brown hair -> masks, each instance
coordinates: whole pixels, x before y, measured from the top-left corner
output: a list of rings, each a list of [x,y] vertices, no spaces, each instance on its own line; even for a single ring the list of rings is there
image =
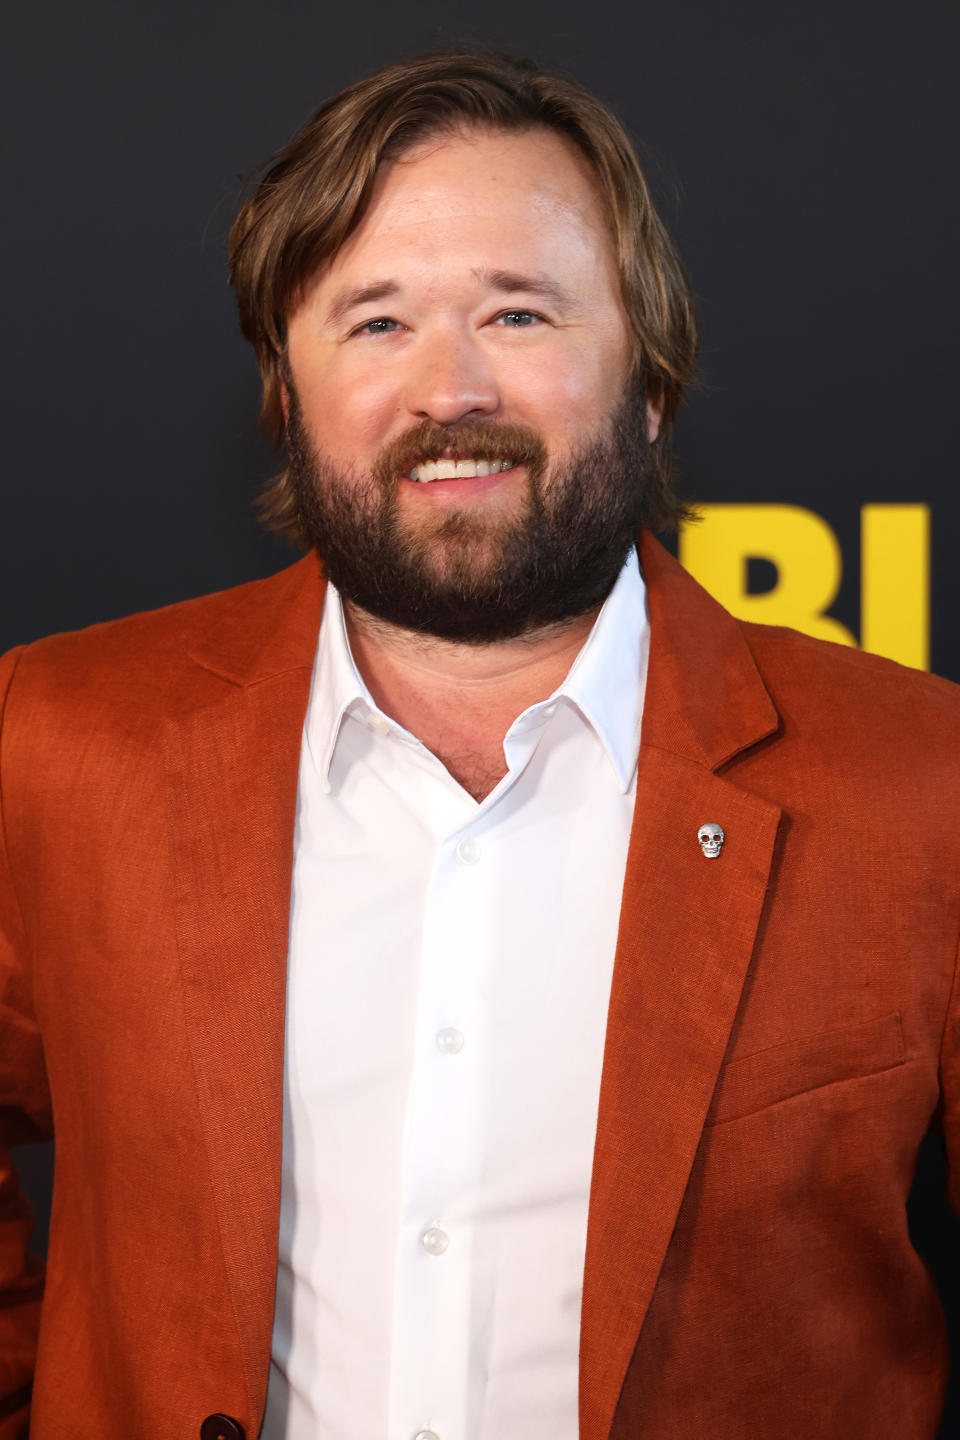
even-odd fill
[[[651,522],[657,529],[675,524],[685,510],[673,494],[670,443],[673,424],[684,386],[694,378],[698,338],[695,304],[686,272],[653,205],[637,156],[625,131],[608,108],[573,79],[502,53],[468,50],[426,54],[394,64],[332,96],[273,159],[234,222],[229,241],[229,274],[236,292],[242,333],[255,347],[263,384],[261,422],[275,444],[283,442],[285,428],[281,399],[286,317],[294,309],[307,281],[332,257],[361,222],[378,169],[426,138],[471,127],[516,133],[543,127],[569,139],[588,160],[606,211],[620,276],[624,307],[636,339],[636,361],[648,392],[663,404],[661,431],[651,453],[655,469]],[[271,482],[260,503],[264,521],[301,539],[296,502],[285,470]]]

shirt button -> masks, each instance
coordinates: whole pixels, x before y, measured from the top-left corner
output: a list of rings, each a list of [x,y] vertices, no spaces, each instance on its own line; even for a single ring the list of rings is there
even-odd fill
[[[458,1054],[464,1047],[464,1035],[457,1028],[447,1027],[438,1032],[435,1038],[437,1047],[443,1054]]]
[[[469,865],[474,864],[479,860],[481,853],[481,847],[478,841],[471,836],[466,836],[458,842],[455,851],[456,858],[460,863]]]
[[[437,1227],[431,1226],[421,1235],[421,1243],[424,1250],[429,1254],[439,1256],[447,1249],[449,1242],[449,1237],[443,1230]]]

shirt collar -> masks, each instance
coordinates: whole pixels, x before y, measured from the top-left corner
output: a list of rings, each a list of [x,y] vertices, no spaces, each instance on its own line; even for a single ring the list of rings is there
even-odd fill
[[[645,587],[635,547],[631,551],[583,646],[562,684],[545,700],[523,712],[512,725],[505,740],[547,723],[561,699],[575,707],[603,745],[624,794],[629,789],[637,761],[649,649],[649,626]],[[328,581],[321,620],[306,726],[306,741],[325,792],[330,792],[330,768],[345,716],[353,713],[383,733],[390,728],[411,741],[415,738],[381,713],[358,671],[349,646],[341,597]]]
[[[630,788],[637,762],[649,650],[649,625],[645,586],[636,551],[633,547],[586,640],[564,681],[548,699],[525,712],[510,729],[528,728],[550,717],[561,699],[574,706],[594,732],[607,754],[623,794]]]
[[[306,740],[324,791],[330,792],[330,768],[344,719],[349,712],[368,719],[382,716],[356,666],[349,646],[341,597],[333,584],[327,581],[306,724]]]

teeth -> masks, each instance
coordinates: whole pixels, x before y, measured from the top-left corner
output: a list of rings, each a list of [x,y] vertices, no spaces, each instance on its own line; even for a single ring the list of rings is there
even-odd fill
[[[512,462],[508,460],[496,460],[490,461],[467,459],[454,460],[442,458],[424,462],[410,470],[409,477],[412,481],[424,483],[439,479],[470,478],[498,473],[512,468]]]

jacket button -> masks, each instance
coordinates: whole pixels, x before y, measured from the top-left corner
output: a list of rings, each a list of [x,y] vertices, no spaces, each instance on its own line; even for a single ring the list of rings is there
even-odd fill
[[[208,1416],[202,1423],[200,1431],[200,1440],[245,1440],[245,1431],[241,1424],[228,1416],[219,1413]]]

